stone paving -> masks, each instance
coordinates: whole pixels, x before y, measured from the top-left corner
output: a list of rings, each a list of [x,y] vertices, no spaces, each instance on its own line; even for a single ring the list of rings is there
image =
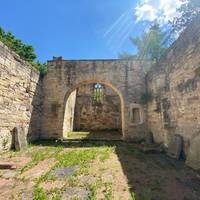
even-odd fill
[[[73,198],[77,198],[81,200],[85,200],[89,198],[90,193],[87,189],[83,188],[73,187],[75,188],[70,187],[68,188],[64,191],[62,196],[62,200],[69,200]]]
[[[61,143],[56,147],[54,143],[43,144],[39,146],[33,146],[22,152],[9,152],[1,155],[0,163],[4,161],[16,165],[16,168],[12,169],[0,170],[0,200],[68,200],[72,199],[87,200],[93,199],[102,200],[134,200],[139,200],[143,199],[154,200],[200,200],[200,174],[185,166],[182,161],[177,161],[166,156],[158,152],[145,154],[139,146],[131,143],[117,142],[112,143],[100,142],[82,143],[84,142],[66,143]]]
[[[80,166],[69,166],[71,167],[63,168],[58,168],[52,171],[53,172],[49,173],[57,179],[60,180],[64,180],[68,178],[69,178],[74,175],[76,171],[79,167]]]

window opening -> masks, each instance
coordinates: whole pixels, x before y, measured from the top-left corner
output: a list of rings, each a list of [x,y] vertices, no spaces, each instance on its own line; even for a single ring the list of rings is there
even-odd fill
[[[93,105],[99,105],[103,104],[104,94],[103,88],[104,89],[102,84],[96,83],[93,85],[92,97]]]

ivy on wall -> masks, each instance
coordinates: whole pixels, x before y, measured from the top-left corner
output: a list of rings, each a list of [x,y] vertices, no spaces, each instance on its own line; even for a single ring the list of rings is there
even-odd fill
[[[152,101],[153,99],[153,97],[152,93],[148,92],[145,92],[147,93],[142,94],[141,98],[141,102],[142,104],[146,104]]]

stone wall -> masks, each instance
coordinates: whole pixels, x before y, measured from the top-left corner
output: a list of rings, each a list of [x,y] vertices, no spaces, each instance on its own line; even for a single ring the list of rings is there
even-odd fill
[[[92,99],[93,91],[93,84],[88,84],[90,85],[84,85],[78,88],[77,91],[77,96],[75,116],[75,130],[120,130],[121,128],[121,109],[119,96],[111,89],[110,88],[103,85],[102,86],[103,90],[102,95],[103,102],[99,104],[94,102],[93,97]]]
[[[40,129],[41,105],[41,83],[39,79],[39,72],[27,63],[20,59],[18,55],[17,55],[11,51],[4,45],[0,41],[0,151],[9,149],[11,144],[11,133],[14,127],[19,126],[24,126],[26,134],[29,140],[34,140],[39,137]]]
[[[74,130],[74,117],[75,113],[76,99],[77,92],[76,90],[72,92],[69,97],[66,103],[65,112],[64,120],[63,125],[63,134],[65,134]]]
[[[146,133],[150,131],[153,133],[154,139],[157,143],[163,143],[168,147],[172,136],[179,135],[183,137],[184,142],[183,149],[187,159],[187,163],[195,169],[200,169],[200,67],[200,16],[194,20],[194,21],[184,32],[161,59],[157,65],[153,66],[145,77],[144,68],[148,68],[149,64],[147,61],[139,60],[65,60],[58,58],[48,62],[48,72],[41,82],[39,73],[27,63],[1,43],[0,44],[0,150],[5,150],[10,148],[11,142],[11,133],[15,126],[21,126],[25,128],[28,140],[34,140],[40,138],[48,139],[53,138],[62,138],[64,132],[73,130],[74,120],[76,129],[105,129],[122,128],[123,138],[144,138]],[[106,90],[104,105],[96,107],[92,104],[90,91],[84,86],[95,83],[99,83],[105,86]],[[147,105],[143,105],[141,99],[146,90],[154,97]],[[75,108],[76,96],[77,98],[77,107]],[[79,87],[78,94],[75,93]],[[75,110],[75,119],[73,118],[74,114]]]
[[[61,58],[56,58],[53,60],[48,62],[48,72],[44,78],[43,85],[44,97],[42,123],[42,138],[46,139],[53,138],[63,138],[63,128],[65,108],[66,102],[71,92],[78,88],[84,84],[100,83],[112,89],[118,96],[120,100],[121,110],[121,125],[124,138],[143,138],[146,129],[145,112],[145,108],[141,103],[141,97],[145,90],[145,74],[143,70],[149,63],[141,60],[64,60]],[[140,112],[142,119],[135,121],[132,120],[132,110],[136,107]]]
[[[148,125],[150,130],[153,134],[156,142],[162,142],[167,146],[168,146],[171,136],[175,134],[183,136],[184,142],[184,151],[187,157],[188,152],[192,148],[190,144],[192,140],[196,138],[200,133],[200,18],[197,18],[186,30],[172,46],[161,60],[158,65],[152,67],[147,76],[148,90],[153,96],[153,101],[148,103]],[[195,150],[199,152],[199,149]]]

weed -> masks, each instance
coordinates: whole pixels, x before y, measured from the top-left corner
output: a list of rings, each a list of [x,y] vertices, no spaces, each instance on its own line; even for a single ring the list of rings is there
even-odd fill
[[[23,167],[19,169],[18,173],[24,173],[22,172],[26,171],[39,163],[39,162],[51,157],[53,157],[63,150],[63,147],[49,147],[35,151],[31,152],[31,161]]]
[[[135,193],[133,192],[131,192],[131,200],[137,200],[136,197]]]
[[[43,188],[39,187],[40,186],[36,186],[34,187],[33,196],[33,200],[48,200],[48,198]]]
[[[96,197],[97,193],[97,189],[101,187],[102,185],[102,181],[100,177],[96,180],[96,182],[91,185],[90,186],[90,190],[91,192],[89,197],[88,200],[96,200],[97,198]]]
[[[51,195],[51,200],[61,200],[61,195],[63,190],[61,189],[55,188],[49,191],[49,192]]]
[[[105,194],[105,198],[106,200],[110,200],[113,199],[112,192],[112,183],[105,183],[106,193]]]
[[[76,177],[73,176],[68,179],[68,183],[70,187],[74,187],[78,186],[79,183]]]

